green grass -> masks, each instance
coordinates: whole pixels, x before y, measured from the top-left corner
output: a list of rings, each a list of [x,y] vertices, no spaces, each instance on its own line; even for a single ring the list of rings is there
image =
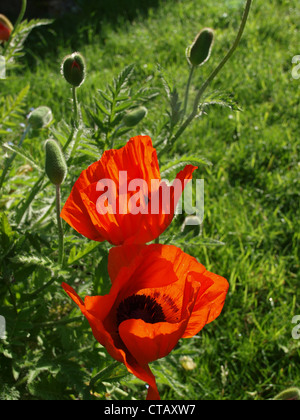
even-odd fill
[[[298,3],[294,0],[275,0],[268,2],[257,0],[253,5],[242,41],[236,53],[209,89],[231,92],[243,112],[236,112],[216,106],[208,109],[207,114],[190,126],[168,154],[161,156],[161,164],[169,158],[186,154],[198,154],[210,160],[214,166],[198,168],[196,176],[205,180],[205,214],[202,236],[225,242],[224,246],[186,246],[185,251],[193,255],[210,270],[227,278],[231,286],[222,315],[193,339],[183,340],[169,356],[152,364],[163,399],[272,399],[278,392],[300,383],[300,341],[292,338],[292,317],[300,314],[299,259],[299,148],[299,80],[292,79],[292,57],[299,54],[298,32],[300,17]],[[120,18],[118,24],[103,20],[99,28],[83,24],[75,27],[72,39],[64,42],[48,27],[33,36],[36,46],[27,41],[27,66],[20,74],[15,73],[4,87],[2,93],[16,95],[28,82],[30,86],[23,113],[34,107],[45,105],[52,107],[56,126],[63,116],[69,123],[71,116],[70,91],[59,73],[62,58],[77,48],[86,58],[88,73],[86,81],[79,91],[78,97],[82,107],[91,104],[96,89],[103,89],[127,64],[136,63],[134,89],[147,79],[146,85],[158,87],[161,94],[149,104],[148,118],[130,134],[150,134],[155,142],[157,124],[167,110],[167,103],[157,69],[158,62],[169,78],[173,79],[182,99],[188,75],[185,50],[202,27],[208,26],[216,29],[216,40],[210,61],[196,73],[191,96],[220,60],[233,42],[239,24],[244,2],[239,0],[167,1],[130,21]],[[95,341],[86,321],[63,325],[38,325],[70,313],[70,317],[79,315],[75,307],[65,300],[59,285],[62,275],[45,292],[43,304],[38,300],[30,316],[28,303],[14,318],[14,294],[17,306],[23,293],[31,293],[53,275],[39,265],[13,265],[14,282],[9,291],[1,285],[1,313],[14,321],[14,327],[20,334],[13,346],[8,345],[0,359],[2,384],[7,395],[23,398],[87,398],[86,384],[94,374],[106,366],[107,354]],[[120,366],[107,380],[110,385],[98,382],[95,390],[102,399],[107,392],[114,398],[144,398],[145,386],[133,377],[119,378],[124,372]],[[71,277],[82,295],[103,281],[101,272],[102,254],[97,250],[73,267]],[[39,174],[35,171],[17,175],[17,164],[12,171],[11,189],[6,189],[4,200],[8,214],[15,210],[19,199],[27,194]],[[26,234],[26,250],[48,254],[48,248],[55,254],[50,233],[55,237],[54,215]],[[24,146],[39,162],[43,161],[43,143],[49,133],[44,131],[25,141]],[[63,188],[63,199],[68,196],[70,186],[84,167],[73,165],[69,181]],[[89,242],[76,238],[72,229],[67,228],[67,250]],[[187,373],[179,363],[181,355],[190,355],[198,367]],[[39,196],[43,205],[51,205],[54,198],[52,187]],[[175,232],[183,222],[183,216],[173,220],[171,230]],[[33,205],[35,212],[40,205],[39,201]],[[27,162],[18,157],[19,166]],[[1,142],[10,139],[1,134]],[[78,357],[82,368],[78,374]],[[98,157],[89,157],[91,163]],[[68,363],[63,357],[68,353]]]

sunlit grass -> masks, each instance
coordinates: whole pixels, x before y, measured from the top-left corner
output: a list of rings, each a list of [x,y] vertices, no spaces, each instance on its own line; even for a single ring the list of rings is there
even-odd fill
[[[270,399],[285,388],[300,384],[300,342],[292,339],[292,316],[300,314],[299,261],[299,100],[300,82],[291,78],[292,57],[298,54],[300,13],[297,1],[268,1],[259,0],[254,3],[244,37],[236,54],[211,87],[231,93],[243,111],[237,112],[215,106],[192,124],[173,148],[172,154],[199,153],[211,161],[214,166],[199,168],[196,177],[205,179],[205,214],[202,236],[225,242],[224,247],[187,247],[186,251],[198,258],[208,269],[227,278],[231,286],[222,315],[191,341],[183,340],[170,356],[153,364],[162,398],[179,399]],[[163,1],[158,9],[150,9],[147,17],[137,17],[133,22],[123,21],[117,26],[103,21],[101,33],[78,27],[78,45],[65,45],[44,29],[46,42],[57,41],[56,53],[50,52],[41,59],[36,56],[35,64],[22,72],[23,77],[13,77],[8,85],[4,85],[4,92],[18,93],[28,80],[31,86],[26,105],[27,109],[41,105],[50,106],[57,124],[63,115],[69,123],[71,116],[70,90],[59,73],[61,58],[77,49],[86,57],[88,71],[86,82],[79,90],[78,99],[82,106],[92,103],[94,90],[103,89],[122,68],[131,63],[136,63],[135,80],[137,85],[145,81],[151,86],[160,86],[161,94],[150,104],[147,118],[136,134],[149,133],[155,141],[155,126],[168,107],[157,71],[158,63],[174,82],[183,99],[185,84],[189,73],[184,51],[201,27],[208,26],[216,29],[216,40],[210,62],[195,74],[194,85],[195,89],[220,60],[231,44],[238,26],[244,1],[235,0],[193,1]],[[97,346],[90,361],[82,336],[83,332],[89,346],[94,346],[94,341],[86,323],[66,333],[67,327],[57,327],[58,336],[51,338],[53,347],[58,349],[62,341],[71,353],[80,344],[86,365],[96,370],[97,357],[103,350]],[[130,376],[116,386],[129,394],[111,392],[114,398],[137,397],[145,385]],[[88,289],[99,274],[99,263],[92,257],[88,259],[86,282],[82,289]],[[43,157],[43,137],[27,140],[24,146],[40,161]],[[197,366],[192,372],[186,372],[178,361],[184,354],[192,356]],[[47,298],[49,306],[52,299],[61,300],[61,294],[52,286]],[[75,386],[81,399],[86,395],[81,390],[86,377],[82,374]],[[35,46],[27,42],[30,57],[35,57]],[[173,221],[172,229],[176,230],[183,221],[180,217]],[[31,279],[34,285],[39,285],[38,272]],[[43,331],[40,338],[46,340],[50,333]],[[72,377],[72,362],[65,370]],[[32,380],[33,395],[40,395]],[[43,315],[48,308],[39,308],[37,313]],[[97,390],[100,394],[105,389],[99,385]],[[161,156],[164,161],[171,156]],[[19,294],[26,287],[20,286]],[[66,197],[70,191],[62,191]],[[16,189],[15,196],[22,193]]]

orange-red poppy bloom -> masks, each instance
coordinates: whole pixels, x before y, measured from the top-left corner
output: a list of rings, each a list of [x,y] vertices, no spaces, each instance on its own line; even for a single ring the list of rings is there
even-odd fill
[[[113,149],[104,152],[100,160],[94,163],[81,173],[74,185],[61,213],[61,217],[79,233],[92,240],[101,242],[105,240],[114,245],[129,244],[144,244],[157,238],[170,224],[174,216],[174,211],[185,186],[192,178],[192,173],[197,167],[189,165],[179,172],[171,187],[161,180],[156,150],[153,148],[151,138],[147,136],[137,136],[130,139],[125,146],[117,150]]]
[[[13,29],[13,27],[11,23],[5,15],[0,14],[0,41],[6,41],[8,40]]]
[[[192,337],[221,314],[228,288],[228,282],[220,276],[207,271],[197,260],[174,246],[170,245],[150,244],[152,245],[130,245],[114,247],[109,251],[108,269],[112,284],[109,294],[102,296],[86,296],[84,302],[70,286],[65,283],[61,284],[67,293],[79,307],[91,326],[94,337],[104,346],[113,358],[125,364],[129,372],[149,384],[147,399],[160,399],[155,379],[148,365],[151,362],[167,355],[176,345],[180,339]]]

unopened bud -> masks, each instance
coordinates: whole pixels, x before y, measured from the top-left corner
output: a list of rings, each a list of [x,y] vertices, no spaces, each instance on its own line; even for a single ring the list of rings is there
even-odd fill
[[[61,185],[65,178],[67,174],[67,166],[62,152],[60,147],[57,142],[53,139],[48,139],[45,144],[46,157],[45,168],[46,173],[50,181],[55,185]]]
[[[65,57],[62,64],[62,73],[67,82],[73,86],[78,87],[84,82],[86,70],[85,60],[81,54],[77,52],[72,54]]]
[[[188,47],[186,53],[187,59],[192,66],[200,66],[207,62],[210,57],[213,44],[214,40],[214,33],[212,29],[208,28],[204,28],[201,32],[199,32],[195,39],[190,47]]]
[[[12,24],[7,17],[1,14],[0,15],[0,41],[6,41],[8,40],[13,29],[13,25]]]
[[[45,106],[40,106],[32,111],[29,115],[28,117],[28,121],[32,128],[36,129],[40,129],[45,127],[50,124],[53,118],[52,112],[50,108]]]
[[[124,116],[123,121],[124,125],[128,127],[132,127],[137,125],[147,114],[147,109],[144,107],[140,107],[128,113]]]
[[[278,394],[274,399],[275,400],[300,400],[300,389],[296,388],[291,388],[287,389]]]

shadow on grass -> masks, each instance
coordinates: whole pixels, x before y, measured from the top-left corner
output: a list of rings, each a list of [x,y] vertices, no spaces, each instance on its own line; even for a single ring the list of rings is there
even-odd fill
[[[115,25],[125,21],[132,21],[138,16],[147,16],[148,10],[159,6],[161,0],[88,0],[50,0],[42,2],[38,0],[32,0],[28,2],[27,11],[25,16],[27,19],[40,18],[51,18],[55,20],[50,26],[42,27],[37,30],[33,31],[26,43],[26,48],[29,53],[28,60],[29,64],[33,57],[37,57],[42,58],[46,55],[55,54],[58,46],[64,46],[69,47],[73,50],[77,50],[86,43],[89,43],[94,36],[99,35],[102,39],[102,30],[103,26],[108,24]],[[13,22],[16,20],[21,0],[11,0],[12,8],[7,2],[7,6],[1,7],[1,13],[6,14]]]

